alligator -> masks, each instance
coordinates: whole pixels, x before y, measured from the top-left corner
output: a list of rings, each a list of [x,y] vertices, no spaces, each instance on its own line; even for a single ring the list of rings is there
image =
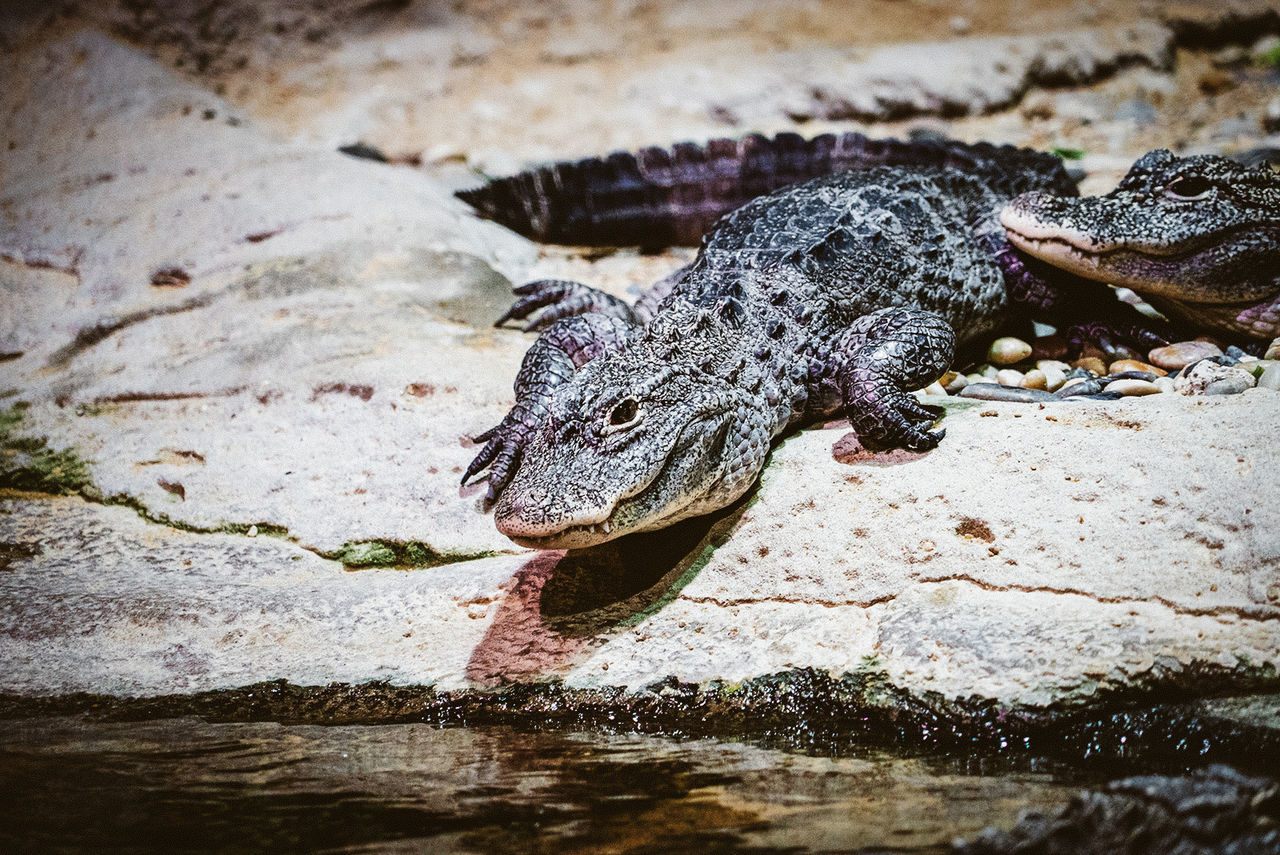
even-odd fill
[[[515,288],[519,299],[497,323],[525,319],[528,330],[542,330],[516,375],[516,403],[501,423],[473,438],[483,446],[463,476],[464,484],[488,467],[488,495],[498,529],[518,544],[538,548],[580,548],[724,508],[753,486],[774,439],[789,428],[843,412],[865,446],[928,451],[944,437],[933,411],[909,393],[938,379],[961,347],[1019,319],[1045,320],[1106,342],[1109,337],[1148,347],[1167,341],[1173,326],[1160,326],[1117,299],[1105,282],[1122,283],[1155,302],[1172,320],[1248,340],[1280,335],[1280,178],[1266,167],[1250,169],[1218,156],[1177,157],[1162,149],[1140,157],[1113,193],[1082,199],[1059,158],[1045,153],[985,143],[872,141],[856,134],[808,139],[785,134],[645,151],[544,167],[458,194],[483,214],[537,239],[557,242],[653,245],[702,241],[694,261],[650,288],[633,305],[580,283],[545,279]]]

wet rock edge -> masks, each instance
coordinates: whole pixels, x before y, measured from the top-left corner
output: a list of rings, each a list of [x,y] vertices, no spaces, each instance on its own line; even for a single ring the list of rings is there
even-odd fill
[[[1239,700],[1240,673],[1207,667],[1142,689],[1111,690],[1087,708],[1010,709],[991,701],[918,696],[892,685],[879,669],[836,677],[809,669],[786,671],[735,684],[719,682],[697,685],[668,678],[633,694],[621,688],[573,689],[556,682],[453,691],[376,682],[301,687],[282,680],[217,691],[130,698],[83,693],[35,698],[0,694],[0,720],[79,714],[111,722],[195,716],[213,722],[275,721],[285,724],[358,725],[419,723],[437,727],[502,725],[528,730],[562,729],[757,740],[792,750],[825,752],[881,746],[909,752],[965,751],[970,757],[1015,753],[1074,763],[1111,761],[1188,764],[1224,763],[1254,774],[1270,774],[1280,760],[1280,729],[1249,719],[1216,714],[1210,707],[1215,682]],[[1246,700],[1280,708],[1280,681],[1269,667],[1254,674]]]

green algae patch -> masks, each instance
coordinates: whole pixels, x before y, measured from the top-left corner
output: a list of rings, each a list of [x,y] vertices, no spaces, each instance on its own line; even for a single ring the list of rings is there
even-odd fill
[[[384,568],[399,568],[406,569],[435,567],[465,561],[493,557],[499,553],[490,550],[468,553],[441,552],[419,541],[368,540],[364,541],[349,541],[333,552],[319,552],[322,557],[342,563],[349,569]]]
[[[102,495],[93,487],[85,490],[87,499],[97,502],[105,506],[114,506],[128,508],[149,522],[194,534],[234,534],[252,537],[259,536],[293,540],[287,527],[263,522],[255,523],[225,523],[215,526],[201,526],[175,519],[164,513],[150,508],[137,498],[128,494]]]
[[[45,438],[19,435],[19,430],[27,405],[19,403],[0,411],[0,488],[67,496],[79,492],[90,483],[87,464],[71,449],[56,450],[49,448]]]

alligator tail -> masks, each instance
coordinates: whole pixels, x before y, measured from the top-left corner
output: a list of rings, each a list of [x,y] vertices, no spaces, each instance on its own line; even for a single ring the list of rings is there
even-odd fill
[[[1076,191],[1057,156],[1006,145],[935,140],[872,140],[858,133],[824,134],[807,140],[795,133],[781,133],[771,139],[756,133],[737,140],[717,139],[704,144],[678,143],[670,148],[648,147],[635,154],[622,152],[536,168],[455,194],[484,216],[539,242],[582,245],[694,246],[719,218],[750,200],[784,186],[849,169],[888,166],[950,167],[986,175],[1003,191],[1013,193],[1042,188],[1068,196]]]

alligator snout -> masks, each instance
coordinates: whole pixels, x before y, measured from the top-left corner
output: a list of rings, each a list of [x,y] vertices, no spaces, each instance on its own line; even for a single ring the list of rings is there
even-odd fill
[[[613,503],[604,501],[598,492],[576,488],[572,485],[561,485],[553,491],[540,486],[505,491],[494,509],[495,525],[500,532],[518,542],[551,538],[571,528],[599,526],[607,534],[608,519],[613,509]]]

